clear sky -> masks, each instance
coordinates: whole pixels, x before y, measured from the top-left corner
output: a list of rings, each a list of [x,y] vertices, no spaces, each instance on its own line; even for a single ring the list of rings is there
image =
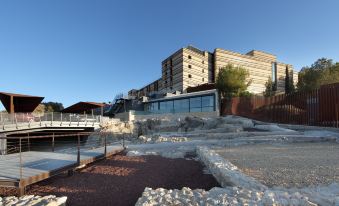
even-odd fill
[[[117,93],[126,92],[132,88],[139,88],[161,76],[161,61],[180,48],[191,44],[198,48],[211,51],[216,47],[243,53],[253,49],[262,50],[277,55],[279,61],[293,64],[298,71],[302,66],[311,65],[317,58],[326,57],[339,61],[339,0],[333,0],[246,0],[138,0],[89,0],[0,0],[0,91],[46,96],[45,101],[58,101],[68,106],[79,101],[88,101],[107,102],[112,100]]]

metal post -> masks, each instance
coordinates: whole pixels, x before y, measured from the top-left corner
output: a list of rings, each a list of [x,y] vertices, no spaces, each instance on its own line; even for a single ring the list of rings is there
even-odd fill
[[[123,133],[123,148],[125,148],[125,133]]]
[[[107,156],[107,134],[105,134],[104,137],[105,137],[104,142],[105,143],[104,150],[104,154],[106,158]]]
[[[92,119],[94,119],[94,115],[93,110],[92,108]],[[95,122],[96,122],[96,118],[94,122],[93,120],[93,127]]]
[[[55,133],[52,133],[52,152],[56,151],[55,150]]]
[[[18,129],[18,126],[17,122],[16,113],[14,113],[14,118],[16,126],[16,129]]]
[[[87,114],[85,114],[85,126],[87,126]]]
[[[53,124],[53,112],[51,112],[51,127]]]
[[[60,113],[61,119],[60,117],[61,124],[60,122],[60,126],[62,126],[63,116],[62,118],[62,113]]]
[[[80,164],[80,134],[78,134],[78,138],[77,149],[77,162],[79,166]]]
[[[80,113],[78,116],[78,127],[80,124]]]
[[[20,181],[22,178],[22,140],[20,136],[19,141],[19,154],[20,168]]]
[[[69,126],[71,126],[71,114],[68,114],[70,118],[70,121]]]
[[[28,151],[30,151],[30,137],[29,139],[30,136],[28,132]]]

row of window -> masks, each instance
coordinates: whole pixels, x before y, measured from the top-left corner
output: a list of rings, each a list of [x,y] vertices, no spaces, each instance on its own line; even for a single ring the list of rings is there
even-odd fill
[[[202,96],[189,98],[174,100],[163,101],[159,102],[155,102],[146,104],[145,109],[147,111],[153,113],[179,113],[200,112],[208,112],[215,111],[215,100],[214,95],[209,95],[207,96]]]
[[[188,54],[188,59],[192,59],[193,58],[189,55]],[[202,64],[204,64],[204,61],[202,61]]]

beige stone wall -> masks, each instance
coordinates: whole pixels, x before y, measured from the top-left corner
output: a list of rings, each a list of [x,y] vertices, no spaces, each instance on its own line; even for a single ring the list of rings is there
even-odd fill
[[[189,87],[194,87],[202,84],[211,83],[210,80],[210,72],[212,71],[210,65],[211,67],[212,62],[210,62],[209,56],[208,52],[199,53],[192,50],[193,49],[184,48],[183,51],[183,90],[185,90]]]
[[[286,67],[293,69],[292,65],[289,65],[277,62],[276,56],[264,52],[256,51],[252,51],[246,54],[242,54],[221,49],[215,49],[214,55],[215,61],[214,60],[215,76],[216,79],[219,69],[229,64],[242,67],[248,70],[250,74],[250,78],[252,82],[247,91],[258,94],[265,92],[265,84],[270,76],[272,78],[272,63],[277,63],[277,92],[284,92],[285,88]]]

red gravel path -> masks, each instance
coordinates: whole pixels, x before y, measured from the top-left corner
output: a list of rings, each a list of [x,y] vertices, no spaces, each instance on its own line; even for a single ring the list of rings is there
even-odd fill
[[[202,174],[203,166],[197,161],[181,159],[170,159],[157,156],[128,157],[122,154],[119,154],[94,164],[77,172],[72,176],[61,175],[37,184],[31,186],[28,190],[28,194],[43,195],[48,195],[53,194],[57,196],[68,196],[67,205],[98,205],[102,206],[109,205],[134,205],[143,192],[145,187],[157,188],[162,187],[168,189],[180,189],[183,187],[189,187],[192,189],[202,188],[208,190],[213,187],[219,186],[215,179],[210,175]]]

